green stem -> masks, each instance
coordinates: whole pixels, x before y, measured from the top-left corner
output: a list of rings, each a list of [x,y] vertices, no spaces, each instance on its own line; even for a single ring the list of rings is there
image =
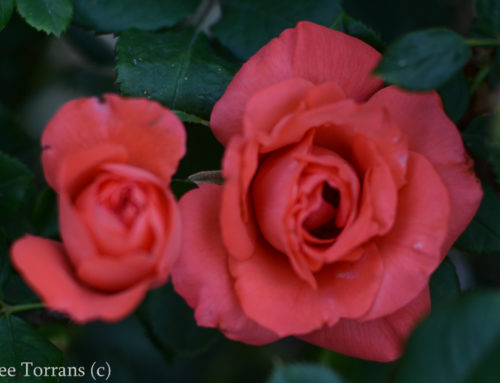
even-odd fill
[[[476,91],[485,79],[490,71],[491,65],[488,65],[484,67],[477,73],[472,82],[470,89],[471,94],[475,93]]]
[[[44,303],[40,302],[24,304],[10,306],[0,300],[0,314],[6,315],[10,315],[19,312],[35,310],[42,309],[45,307]]]
[[[466,43],[470,46],[500,46],[500,39],[466,39]]]

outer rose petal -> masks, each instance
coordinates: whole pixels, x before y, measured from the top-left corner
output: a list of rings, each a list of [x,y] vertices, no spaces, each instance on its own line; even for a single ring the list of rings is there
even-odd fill
[[[183,220],[183,245],[182,254],[172,271],[172,278],[175,290],[180,294],[195,311],[196,320],[199,325],[209,327],[219,327],[229,338],[251,344],[258,345],[274,341],[279,338],[276,334],[260,326],[246,317],[242,310],[235,294],[231,279],[226,264],[228,255],[222,242],[219,225],[219,214],[222,186],[210,184],[201,184],[198,189],[192,190],[183,197],[179,204]]]
[[[102,291],[111,292],[116,292],[125,289],[142,281],[149,280],[154,272],[155,264],[155,260],[145,253],[138,253],[136,254],[128,254],[121,258],[106,256],[88,257],[80,261],[76,269],[76,273],[80,281],[92,288],[92,287]]]
[[[150,209],[150,222],[152,223],[157,236],[161,239],[158,244],[160,250],[156,256],[157,263],[155,276],[152,282],[151,288],[155,288],[161,286],[166,282],[174,264],[178,259],[182,245],[182,231],[183,231],[180,211],[175,196],[169,191],[165,192],[167,206],[163,209],[167,211],[168,215],[165,226],[156,222],[162,219],[159,213],[160,209]],[[157,202],[158,206],[161,202]]]
[[[58,207],[60,234],[64,243],[66,256],[70,259],[72,264],[76,266],[82,260],[86,258],[91,258],[97,256],[98,252],[92,236],[89,229],[81,219],[67,194],[63,193],[58,195]]]
[[[175,172],[178,162],[185,152],[185,133],[182,124],[174,113],[164,108],[158,103],[143,99],[125,99],[113,94],[106,94],[103,102],[94,97],[74,100],[64,105],[47,125],[42,137],[42,162],[47,181],[54,189],[59,190],[57,179],[61,164],[69,154],[104,144],[113,144],[124,147],[126,151],[128,163],[152,172],[165,181],[169,182],[171,175]]]
[[[425,288],[414,300],[404,307],[390,315],[370,321],[359,323],[353,320],[342,319],[335,326],[322,329],[301,337],[302,339],[322,347],[351,356],[381,362],[389,362],[398,358],[402,351],[405,341],[415,326],[430,309],[430,298],[429,289]]]
[[[448,224],[450,212],[448,193],[437,173],[423,156],[410,152],[408,163],[408,182],[399,192],[398,210],[394,228],[388,233],[375,240],[383,259],[384,269],[382,283],[372,308],[363,319],[368,320],[385,316],[405,305],[415,297],[424,287],[428,285],[429,277],[442,261],[447,251],[443,246],[448,230]]]
[[[249,136],[255,136],[261,132],[261,134],[269,134],[277,123],[284,117],[293,112],[298,108],[303,101],[307,93],[314,85],[309,81],[299,78],[292,78],[272,85],[255,93],[250,99],[245,108],[244,123],[244,129],[248,131]]]
[[[149,287],[149,283],[145,281],[137,284],[128,289],[114,294],[102,293],[86,287],[76,280],[68,261],[62,245],[55,241],[28,235],[16,241],[11,249],[11,258],[14,265],[28,283],[42,298],[49,308],[68,314],[74,320],[81,323],[99,319],[110,322],[117,321],[129,314],[141,301]]]
[[[235,288],[245,314],[258,323],[282,336],[305,334],[321,327],[325,324],[334,325],[340,317],[360,317],[369,309],[378,290],[383,272],[382,260],[375,246],[367,246],[358,262],[339,262],[323,268],[317,275],[317,288],[312,287],[295,273],[287,257],[269,246],[261,245],[252,257],[245,261],[236,260],[233,256],[229,260],[230,271],[235,279]]]
[[[253,94],[261,89],[280,81],[295,77],[299,77],[317,84],[332,81],[336,82],[344,91],[347,97],[363,101],[384,84],[370,74],[380,58],[380,54],[370,46],[357,39],[344,34],[310,22],[299,22],[296,28],[286,30],[277,38],[272,40],[261,49],[245,63],[232,80],[225,93],[215,106],[211,118],[211,127],[216,137],[225,145],[232,136],[241,133],[243,112],[248,101]]]
[[[429,160],[440,176],[447,188],[450,196],[451,212],[449,228],[444,249],[445,253],[465,229],[473,217],[479,206],[482,196],[482,192],[480,184],[473,172],[473,164],[465,150],[458,130],[445,114],[440,98],[436,92],[420,93],[411,93],[392,87],[388,87],[379,91],[369,100],[368,104],[384,107],[389,112],[391,119],[397,123],[408,139],[409,149],[421,154]]]

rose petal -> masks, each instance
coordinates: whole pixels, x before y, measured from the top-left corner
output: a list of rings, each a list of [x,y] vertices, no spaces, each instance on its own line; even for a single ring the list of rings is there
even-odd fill
[[[412,93],[393,87],[388,87],[379,91],[369,100],[368,104],[385,108],[389,113],[392,120],[396,122],[407,137],[410,149],[425,156],[436,170],[446,186],[450,195],[451,209],[450,222],[445,246],[445,250],[449,249],[457,238],[465,229],[473,217],[479,206],[482,196],[481,186],[473,171],[473,164],[464,149],[460,134],[455,126],[444,113],[441,100],[436,92],[420,93]]]
[[[156,236],[156,248],[153,249],[153,254],[156,258],[156,279],[152,281],[152,288],[161,286],[167,279],[171,271],[173,266],[179,257],[182,244],[182,234],[183,228],[180,211],[175,196],[169,191],[163,191],[165,198],[160,198],[160,194],[154,194],[152,199],[151,204],[159,208],[149,210],[149,221],[153,231]]]
[[[27,235],[14,243],[11,249],[11,258],[14,265],[28,283],[41,297],[46,304],[48,308],[66,313],[75,321],[82,323],[99,319],[109,322],[117,321],[130,314],[143,298],[149,286],[147,282],[139,283],[128,289],[114,294],[98,292],[83,285],[76,278],[61,244],[55,241]]]
[[[175,114],[155,102],[144,99],[126,99],[117,95],[106,94],[102,102],[95,97],[74,100],[64,105],[47,125],[42,137],[42,161],[46,178],[49,184],[58,191],[57,180],[60,167],[68,155],[104,144],[113,144],[125,148],[127,155],[128,163],[147,170],[155,174],[165,182],[169,182],[171,175],[175,172],[179,160],[185,152],[185,133],[182,124]]]
[[[299,110],[290,117],[282,119],[275,127],[272,135],[259,150],[260,153],[267,153],[278,149],[290,144],[300,142],[308,131],[315,127],[315,145],[331,150],[348,160],[354,160],[352,154],[353,140],[356,135],[364,135],[375,143],[378,151],[383,157],[390,168],[398,187],[402,186],[405,181],[406,164],[408,152],[406,141],[399,128],[390,119],[387,112],[383,108],[364,105],[356,103],[351,100],[340,100],[335,103],[315,107],[305,110]],[[314,92],[315,88],[311,88],[310,93]]]
[[[79,262],[76,268],[76,273],[79,279],[85,284],[98,290],[109,292],[116,292],[132,286],[142,281],[150,280],[154,277],[155,263],[155,259],[147,253],[137,253],[135,254],[125,254],[120,258],[102,255],[91,257],[86,257]]]
[[[65,252],[73,266],[76,266],[82,260],[88,257],[92,257],[97,256],[98,251],[93,238],[89,229],[79,215],[74,206],[69,196],[65,193],[58,194],[58,209],[60,233],[62,239],[65,244]]]
[[[358,210],[357,194],[352,197],[354,204],[351,208],[351,213],[355,213],[343,228],[336,238],[335,242],[328,246],[307,248],[307,253],[315,259],[320,259],[326,262],[331,262],[339,260],[355,260],[359,253],[356,248],[374,236],[385,234],[392,228],[396,214],[397,202],[397,189],[390,169],[385,161],[376,149],[373,141],[362,135],[356,135],[352,140],[354,158],[363,183],[361,199]],[[357,179],[353,179],[351,167],[343,161],[336,165],[340,168],[339,172],[343,177],[344,182],[349,182],[351,193],[357,193],[359,189]],[[344,192],[341,196],[341,208],[343,200],[348,200],[348,193]],[[329,174],[326,169],[316,169],[316,171],[328,175]]]
[[[170,208],[166,202],[167,196],[161,180],[153,174],[130,165],[112,163],[103,165],[98,168],[101,172],[93,179],[91,184],[81,190],[76,199],[75,203],[80,219],[84,221],[86,228],[93,236],[97,248],[101,253],[118,256],[131,252],[150,249],[155,242],[168,235],[169,231],[166,228],[166,222],[170,220]],[[136,190],[137,194],[142,194],[143,205],[137,216],[133,218],[133,224],[130,228],[110,207],[100,201],[101,194],[107,190],[103,187],[112,183],[110,194],[113,193],[114,187],[125,186],[132,190]],[[164,219],[155,219],[156,224],[152,225],[152,216],[156,216],[158,212]],[[173,206],[175,201],[170,201]]]
[[[255,240],[258,234],[258,228],[252,212],[250,210],[251,203],[248,188],[258,165],[258,158],[256,148],[251,146],[244,147],[242,139],[235,138],[226,150],[224,155],[223,164],[225,182],[222,194],[222,201],[220,215],[222,224],[221,229],[221,233],[223,240],[230,255],[243,259],[247,258],[253,253],[255,245]]]
[[[147,187],[138,185],[131,180],[116,179],[116,175],[105,173],[98,176],[93,183],[79,193],[74,205],[80,218],[93,236],[96,247],[100,253],[119,257],[131,252],[150,249],[154,240],[150,226],[146,216],[146,210],[150,208],[147,193],[154,194]],[[147,201],[135,211],[136,216],[131,218],[131,224],[125,223],[112,207],[107,205],[100,194],[101,188],[105,191],[111,189],[108,194],[116,194],[123,190],[124,186],[137,189],[136,193],[143,193],[143,199]]]
[[[245,63],[232,80],[223,96],[214,107],[211,117],[211,128],[218,139],[226,146],[230,138],[242,131],[242,116],[249,99],[260,89],[289,78],[299,77],[317,84],[331,81],[336,82],[349,98],[364,100],[384,84],[370,74],[380,58],[380,54],[368,45],[357,39],[310,22],[299,22],[296,28],[286,30],[277,38],[268,43]]]
[[[296,44],[292,59],[292,68],[298,77],[305,78],[316,84],[320,84],[331,81],[336,82],[345,93],[346,97],[359,101],[366,99],[383,85],[383,81],[373,76],[372,72],[381,57],[380,53],[367,44],[358,39],[323,26],[309,22],[299,22],[296,28]]]
[[[296,202],[298,178],[306,164],[295,157],[308,153],[312,144],[312,136],[308,136],[308,138],[298,145],[271,153],[261,165],[253,183],[252,190],[253,204],[256,217],[263,236],[276,250],[288,256],[297,274],[312,286],[316,285],[314,278],[311,271],[303,257],[294,250],[289,237],[293,236],[294,222],[290,220],[290,210]]]
[[[362,320],[375,319],[389,314],[410,302],[428,283],[430,275],[438,267],[448,250],[442,247],[447,234],[450,209],[447,189],[430,163],[421,155],[410,152],[408,163],[408,183],[400,190],[397,215],[394,227],[389,233],[375,240],[383,260],[384,266],[383,280],[373,306]]]
[[[355,317],[363,315],[372,303],[379,286],[382,274],[382,261],[375,246],[366,247],[359,261],[350,263],[339,262],[321,270],[317,278],[317,289],[311,286],[297,276],[291,266],[287,257],[270,247],[261,245],[252,257],[244,261],[236,260],[233,256],[229,260],[230,271],[235,280],[236,293],[246,315],[258,323],[282,336],[305,334],[319,328],[325,324],[334,325],[340,317]]]
[[[255,137],[264,148],[264,152],[271,150],[269,147],[276,148],[283,146],[280,142],[280,137],[276,137],[274,130],[276,125],[279,125],[280,121],[285,120],[297,111],[308,109],[323,105],[332,104],[345,99],[345,95],[342,89],[334,82],[330,82],[315,86],[310,82],[306,80],[298,78],[292,78],[276,83],[258,91],[251,97],[245,108],[243,120],[244,132],[247,139]],[[291,142],[286,136],[286,131],[283,131],[285,142]]]
[[[71,197],[94,178],[99,173],[99,169],[103,164],[110,163],[120,164],[127,160],[127,152],[123,147],[111,144],[103,144],[73,153],[68,153],[58,165],[59,166],[55,185],[50,185],[55,188],[56,192],[63,192],[68,193]]]
[[[430,298],[429,289],[425,288],[417,297],[404,307],[388,316],[360,323],[353,320],[343,319],[333,326],[324,328],[301,337],[302,339],[318,346],[351,356],[381,362],[389,362],[399,358],[407,338],[418,322],[428,313],[430,306]]]
[[[214,184],[200,184],[198,189],[193,190],[184,195],[179,204],[183,221],[183,247],[181,256],[172,271],[172,278],[175,290],[181,295],[194,310],[197,323],[201,326],[220,328],[228,338],[256,345],[264,344],[277,340],[278,336],[272,332],[260,326],[246,317],[241,308],[233,289],[232,281],[228,271],[226,262],[228,257],[222,242],[218,221],[222,187]]]
[[[257,135],[269,134],[272,130],[276,123],[288,114],[294,112],[302,103],[308,90],[314,86],[312,83],[304,79],[296,78],[292,78],[274,84],[256,92],[250,99],[245,108],[244,117],[244,132],[250,137]]]
[[[364,176],[362,188],[363,190],[363,200],[361,204],[361,210],[366,200],[370,199],[370,204],[373,210],[373,219],[377,224],[377,234],[382,235],[386,233],[392,228],[396,214],[397,204],[397,187],[394,179],[389,167],[382,157],[378,152],[374,142],[362,135],[359,135],[354,137],[353,148],[353,153],[356,159],[358,165],[358,169]]]

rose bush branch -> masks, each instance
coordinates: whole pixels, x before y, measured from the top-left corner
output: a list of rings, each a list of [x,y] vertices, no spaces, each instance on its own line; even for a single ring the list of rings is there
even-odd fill
[[[42,302],[29,303],[25,304],[13,305],[9,305],[2,301],[0,301],[0,315],[10,315],[16,313],[27,311],[37,310],[45,308],[45,304]]]

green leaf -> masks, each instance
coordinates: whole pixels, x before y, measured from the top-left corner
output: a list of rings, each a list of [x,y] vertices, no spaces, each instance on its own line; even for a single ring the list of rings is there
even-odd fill
[[[34,293],[21,276],[18,273],[10,272],[4,284],[4,295],[9,304],[24,304],[29,303],[40,300],[38,296]]]
[[[476,0],[476,7],[478,22],[480,29],[484,32],[491,36],[500,38],[500,1],[496,0]]]
[[[430,279],[430,288],[432,307],[442,304],[456,297],[460,294],[460,287],[459,282],[454,265],[447,257],[444,260],[438,268],[432,275]]]
[[[448,29],[434,28],[411,33],[404,36],[393,44],[389,46],[378,66],[375,70],[375,74],[379,75],[391,83],[411,90],[426,90],[438,88],[451,79],[468,61],[470,54],[470,49],[460,35]]]
[[[178,23],[196,10],[199,0],[143,0],[139,1],[135,0],[73,0],[75,12],[74,22],[82,26],[94,30],[99,33],[118,33],[131,28],[150,31],[172,26]]]
[[[6,26],[10,19],[13,13],[14,7],[15,5],[14,0],[4,0],[0,1],[0,30],[1,30]]]
[[[464,251],[481,254],[500,253],[500,216],[498,213],[500,210],[500,199],[490,187],[485,185],[483,188],[484,192],[484,196],[478,211],[476,215],[465,231],[459,238],[455,245]]]
[[[39,194],[36,199],[32,212],[31,221],[36,230],[36,234],[45,237],[49,237],[56,238],[59,232],[57,201],[57,194],[49,187],[45,187]]]
[[[17,9],[26,22],[38,30],[42,30],[48,34],[52,33],[56,36],[59,37],[63,31],[67,28],[72,18],[73,8],[71,0],[17,0]]]
[[[204,118],[208,117],[215,102],[219,99],[238,68],[236,64],[218,53],[206,35],[191,28],[178,31],[168,31],[160,33],[155,33],[136,31],[127,31],[122,34],[117,45],[117,78],[122,92],[126,95],[151,98],[159,101],[171,109],[178,109]]]
[[[326,365],[332,368],[348,382],[357,383],[362,383],[366,382],[373,383],[388,383],[393,370],[394,363],[381,363],[370,361],[348,356],[325,349],[318,349],[319,355],[316,359],[324,365]]]
[[[7,243],[4,232],[0,229],[0,299],[3,299],[4,297],[3,291],[11,272],[10,264],[8,254],[8,250]]]
[[[489,160],[490,142],[491,144],[490,135],[491,115],[482,115],[475,118],[463,132],[462,137],[467,150],[470,155],[477,159]]]
[[[274,369],[267,383],[342,383],[343,379],[340,376],[330,369],[322,365],[307,363],[309,364],[304,363],[300,364],[294,364],[286,365],[278,364]]]
[[[330,25],[340,12],[340,0],[296,0],[292,1],[284,0],[223,0],[222,5],[222,18],[212,29],[214,36],[237,56],[245,61],[271,39],[279,35],[284,29],[294,27],[298,21],[306,20],[325,25]]]
[[[441,87],[438,90],[443,102],[443,105],[446,113],[452,121],[457,122],[463,116],[467,109],[470,101],[470,91],[467,79],[463,73],[460,72]]]
[[[386,45],[381,36],[370,27],[362,22],[351,17],[344,12],[342,12],[342,17],[340,20],[337,18],[332,25],[332,29],[338,30],[344,32],[365,42],[380,51],[384,50]]]
[[[497,183],[500,184],[500,132],[497,133],[496,122],[500,113],[493,116],[489,115],[484,115],[476,117],[463,132],[462,135],[467,150],[474,158],[487,161],[491,164],[493,172],[496,175]],[[498,125],[500,128],[500,123]]]
[[[147,320],[152,330],[157,341],[166,346],[165,349],[172,349],[178,354],[184,356],[191,356],[204,351],[210,347],[216,340],[219,335],[218,331],[206,328],[198,327],[194,319],[194,315],[192,310],[174,291],[170,283],[149,293],[144,305],[143,309],[146,313],[145,319]]]
[[[497,382],[500,375],[500,324],[500,292],[483,292],[468,295],[458,298],[436,309],[413,333],[407,345],[405,352],[396,369],[394,383],[428,383]]]
[[[0,223],[9,219],[16,211],[23,202],[25,194],[32,178],[31,172],[19,161],[0,152]]]
[[[20,159],[26,164],[31,165],[39,164],[39,144],[30,136],[26,132],[23,128],[7,110],[0,104],[0,151]]]
[[[12,366],[16,368],[19,379],[14,381],[29,382],[37,381],[46,382],[55,382],[59,381],[58,377],[46,377],[35,379],[33,373],[34,366],[50,366],[56,367],[62,365],[62,353],[50,342],[39,334],[25,322],[14,315],[0,318],[0,350],[0,366]],[[29,376],[25,374],[26,365],[20,365],[24,362],[29,362],[33,363],[28,372]]]

